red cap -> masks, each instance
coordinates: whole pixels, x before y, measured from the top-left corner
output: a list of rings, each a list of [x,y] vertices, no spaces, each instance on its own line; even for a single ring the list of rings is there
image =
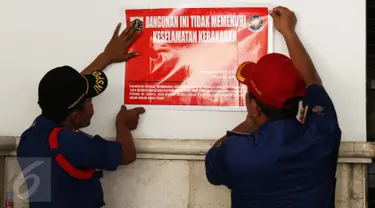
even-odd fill
[[[289,99],[300,97],[302,98],[305,94],[305,90],[306,88],[305,83],[299,74],[290,58],[281,54],[274,53],[263,56],[257,63],[249,62],[245,62],[240,65],[237,70],[236,77],[238,81],[248,86],[251,93],[262,103],[271,107],[280,109],[289,107],[291,106],[284,103]]]

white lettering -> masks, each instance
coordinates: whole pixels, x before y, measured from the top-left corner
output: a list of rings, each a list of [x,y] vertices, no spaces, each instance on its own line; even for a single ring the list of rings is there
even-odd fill
[[[178,16],[146,16],[146,21],[145,28],[178,28],[179,26],[179,20]]]

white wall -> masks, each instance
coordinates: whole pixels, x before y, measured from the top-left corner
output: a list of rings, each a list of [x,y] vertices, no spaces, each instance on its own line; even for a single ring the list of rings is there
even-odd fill
[[[28,127],[39,112],[37,101],[37,88],[40,78],[51,68],[65,64],[81,69],[91,62],[103,49],[117,23],[121,18],[120,9],[126,7],[139,8],[180,6],[184,2],[198,7],[202,2],[211,6],[227,6],[234,2],[229,0],[165,0],[155,1],[139,0],[135,1],[125,0],[66,0],[62,1],[40,0],[0,0],[0,57],[1,82],[0,93],[2,102],[0,106],[0,135],[20,135],[24,129]],[[257,2],[267,2],[277,5],[281,4],[287,6],[296,12],[298,19],[298,31],[312,57],[328,91],[336,105],[343,134],[344,140],[365,141],[366,130],[365,121],[365,0],[269,0]],[[217,112],[158,111],[154,110],[146,113],[142,118],[140,127],[135,133],[135,137],[152,138],[168,138],[213,139],[218,138],[245,118],[245,113]],[[107,71],[111,83],[106,92],[94,101],[96,113],[92,125],[88,130],[91,133],[98,133],[106,137],[114,137],[114,118],[123,100],[123,89],[122,64],[112,65]],[[274,40],[275,51],[286,53],[286,48],[280,35],[276,33]],[[235,2],[251,5],[252,0]]]

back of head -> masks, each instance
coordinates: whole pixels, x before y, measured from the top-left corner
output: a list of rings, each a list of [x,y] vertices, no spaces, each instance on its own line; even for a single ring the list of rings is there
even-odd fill
[[[269,120],[276,120],[296,117],[298,112],[299,102],[303,97],[305,92],[305,83],[294,66],[293,61],[284,55],[276,53],[271,53],[259,59],[257,63],[249,62],[245,62],[238,67],[236,75],[238,81],[248,86],[250,99],[254,99],[257,103],[262,112],[266,115]]]
[[[73,109],[69,107],[77,98],[81,96],[82,92],[86,89],[84,77],[79,74],[76,70],[69,66],[63,66],[52,69],[48,72],[41,80],[39,84],[38,93],[38,103],[42,111],[42,115],[48,119],[53,120],[58,123],[63,122],[66,118],[69,112]],[[80,107],[82,103],[76,103],[75,109]]]
[[[248,95],[251,100],[254,99],[257,103],[262,112],[266,115],[268,120],[278,120],[292,118],[296,117],[298,113],[300,98],[298,97],[287,100],[288,106],[289,107],[279,109],[279,108],[272,107],[265,104],[264,104],[260,101],[254,96],[250,93]]]

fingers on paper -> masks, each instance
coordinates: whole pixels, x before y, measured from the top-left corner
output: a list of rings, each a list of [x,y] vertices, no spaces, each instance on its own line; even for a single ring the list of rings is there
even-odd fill
[[[118,37],[119,31],[121,27],[121,23],[118,23],[112,37],[112,39]]]
[[[140,34],[139,32],[136,32],[129,36],[125,41],[130,45],[134,43],[136,41]]]
[[[136,22],[132,22],[132,24],[131,24],[124,30],[120,36],[122,37],[124,41],[126,41],[133,37],[133,35],[139,34],[137,33],[136,33],[138,25]]]
[[[274,13],[276,12],[271,12],[270,14],[273,19],[275,19],[279,17]]]
[[[276,12],[281,14],[285,12],[289,11],[289,9],[285,7],[281,6],[277,6],[279,7],[275,7],[273,10],[273,12]]]
[[[127,110],[127,107],[124,105],[122,105],[121,108],[121,110]]]
[[[145,113],[145,108],[141,107],[138,107],[136,108],[133,109],[138,113],[141,114]]]
[[[123,61],[126,61],[139,55],[139,53],[137,52],[130,52],[132,53],[125,54],[123,58]]]
[[[280,6],[278,6],[271,10],[269,10],[269,14],[274,18],[277,18],[284,13],[290,11],[288,8]]]
[[[130,30],[133,25],[131,24],[129,25],[124,29],[120,35],[120,37],[125,37]]]

